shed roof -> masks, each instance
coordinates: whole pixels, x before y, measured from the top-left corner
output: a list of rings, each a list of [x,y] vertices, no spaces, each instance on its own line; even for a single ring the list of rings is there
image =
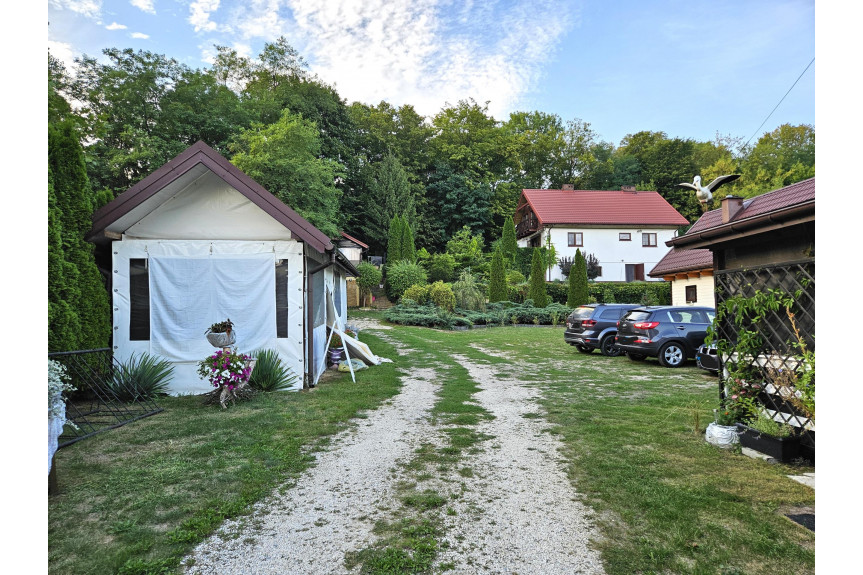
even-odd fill
[[[654,191],[617,191],[538,189],[523,189],[519,210],[528,204],[542,225],[560,224],[595,225],[651,225],[674,226],[688,225],[688,221],[658,193]]]
[[[648,274],[650,277],[659,277],[670,274],[698,270],[713,269],[713,253],[708,249],[699,249],[679,250],[672,247]]]
[[[727,222],[722,221],[722,208],[708,211],[683,235],[666,242],[666,245],[684,248],[701,248],[730,239],[744,237],[785,225],[814,220],[815,216],[815,177],[742,201],[744,206]]]
[[[370,247],[368,245],[349,235],[344,232],[340,232],[340,235],[343,237],[347,240],[356,244],[362,248],[367,249]]]
[[[333,243],[327,236],[205,143],[199,141],[194,144],[95,212],[92,217],[93,223],[87,239],[95,243],[107,243],[186,188],[189,184],[208,170],[215,174],[288,229],[294,237],[303,241],[322,254],[334,248]]]

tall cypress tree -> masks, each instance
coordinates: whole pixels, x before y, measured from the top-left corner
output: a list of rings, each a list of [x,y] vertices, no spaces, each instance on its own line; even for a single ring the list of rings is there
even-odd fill
[[[529,296],[534,302],[535,307],[543,308],[547,306],[548,300],[545,278],[545,259],[538,248],[534,248],[532,257],[529,290]]]
[[[72,123],[67,121],[49,125],[48,136],[49,183],[49,271],[58,275],[49,279],[49,352],[107,347],[111,330],[110,306],[106,289],[93,257],[93,246],[83,240],[90,227],[93,208],[92,195],[85,167],[83,151]]]
[[[512,217],[506,217],[503,226],[501,240],[502,255],[508,260],[508,265],[513,266],[518,248],[518,247],[514,223]]]
[[[401,228],[401,258],[414,264],[416,261],[416,251],[413,234],[409,221],[406,217],[402,217]]]
[[[567,306],[574,308],[588,303],[589,297],[588,281],[585,258],[578,248],[574,260],[571,267],[569,277]]]
[[[506,281],[506,273],[503,255],[499,247],[495,251],[492,259],[488,287],[488,296],[489,302],[507,301],[509,299]]]
[[[402,224],[402,220],[398,215],[394,215],[391,220],[388,233],[387,254],[387,266],[391,265],[402,259],[402,234],[401,230]]]

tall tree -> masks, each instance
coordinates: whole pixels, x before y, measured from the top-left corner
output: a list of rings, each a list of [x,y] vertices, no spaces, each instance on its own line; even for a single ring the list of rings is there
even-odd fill
[[[538,248],[534,248],[531,263],[531,271],[529,281],[529,298],[533,300],[535,307],[543,308],[548,305],[547,287],[545,280],[545,260],[542,254]]]
[[[390,220],[397,215],[405,218],[409,225],[414,226],[416,222],[416,212],[415,199],[404,170],[393,154],[387,154],[381,161],[366,168],[368,176],[368,190],[362,202],[362,214],[358,219],[373,249],[382,250],[386,244]]]
[[[286,110],[278,122],[269,126],[258,124],[240,133],[232,147],[235,152],[231,162],[330,237],[337,237],[341,224],[339,206],[340,190],[335,187],[334,182],[341,174],[340,167],[335,161],[320,158],[320,143],[317,126],[311,122]]]
[[[402,215],[401,222],[401,255],[402,259],[411,263],[416,263],[416,251],[412,229],[407,219]]]
[[[507,264],[511,267],[514,262],[518,248],[516,232],[514,222],[512,217],[507,217],[504,221],[501,238],[501,249],[503,255],[509,263]]]
[[[443,239],[448,241],[465,226],[476,232],[485,233],[490,222],[490,204],[492,196],[491,189],[487,183],[473,181],[463,173],[455,171],[452,166],[444,162],[439,162],[432,173],[427,188],[427,195],[434,212],[428,216],[434,228],[438,229]]]
[[[588,280],[586,262],[581,250],[577,249],[568,280],[568,289],[567,306],[574,308],[588,303],[589,297]]]
[[[500,248],[496,249],[492,258],[488,286],[488,298],[489,302],[507,301],[509,299],[506,278],[506,270],[503,256]]]
[[[49,311],[49,351],[62,351],[100,348],[108,345],[111,330],[110,308],[106,289],[93,257],[93,246],[83,239],[90,228],[93,203],[91,191],[85,168],[83,151],[73,124],[68,120],[57,124],[49,124],[48,134],[49,192],[48,204],[49,240]]]
[[[402,220],[400,216],[395,215],[391,218],[388,231],[387,252],[387,266],[391,265],[403,259],[402,252]]]
[[[742,176],[739,181],[739,187],[735,189],[745,197],[751,197],[815,176],[815,133],[813,127],[805,124],[796,126],[784,124],[773,131],[763,135],[749,153],[745,155],[741,163]]]

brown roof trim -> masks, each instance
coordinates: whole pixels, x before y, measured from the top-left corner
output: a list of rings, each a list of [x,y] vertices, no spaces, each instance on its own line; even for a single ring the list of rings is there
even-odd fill
[[[750,218],[732,222],[691,234],[687,234],[672,239],[666,242],[666,246],[684,249],[709,247],[723,242],[755,235],[783,227],[809,222],[815,220],[815,200],[813,200]]]
[[[353,242],[363,248],[368,249],[369,247],[368,245],[353,237],[344,232],[340,232],[341,237],[342,236],[348,240]]]
[[[109,226],[199,164],[204,165],[290,231],[295,236],[320,253],[324,253],[334,248],[332,241],[323,233],[205,143],[199,141],[171,160],[94,213],[92,217],[93,225],[86,239],[95,243],[105,243],[110,241],[105,232]]]

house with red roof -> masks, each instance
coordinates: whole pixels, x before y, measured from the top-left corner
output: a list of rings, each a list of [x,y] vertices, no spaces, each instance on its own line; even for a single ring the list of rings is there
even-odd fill
[[[680,250],[672,248],[648,274],[652,278],[668,281],[671,285],[671,305],[691,305],[715,307],[715,301],[713,275],[713,253],[707,249]]]
[[[663,278],[648,278],[644,272],[656,266],[668,250],[666,242],[675,237],[678,228],[690,223],[656,191],[636,191],[634,187],[627,186],[615,191],[576,190],[570,185],[560,189],[523,189],[514,217],[518,244],[522,247],[543,247],[549,239],[559,258],[573,258],[579,249],[583,255],[591,254],[598,259],[601,272],[596,281],[638,281]],[[558,266],[551,271],[551,279],[565,279]]]

